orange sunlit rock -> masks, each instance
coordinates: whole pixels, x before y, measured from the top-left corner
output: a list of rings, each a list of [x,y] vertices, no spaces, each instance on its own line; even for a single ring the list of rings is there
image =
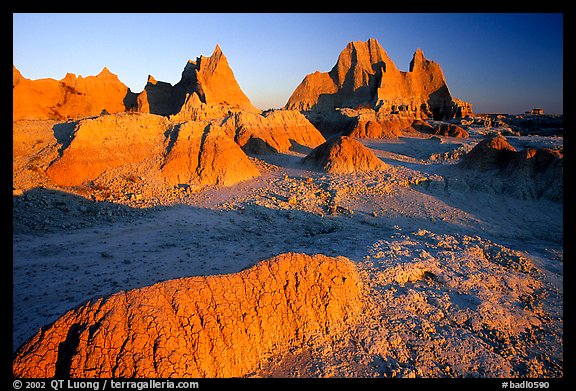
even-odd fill
[[[382,115],[396,115],[414,118],[431,118],[442,119],[468,115],[471,111],[471,107],[468,103],[453,99],[449,91],[440,65],[425,58],[420,48],[415,52],[408,72],[400,71],[377,41],[372,38],[365,42],[357,41],[349,43],[341,53],[337,62],[330,72],[326,73],[317,72],[307,75],[288,100],[285,108],[307,111],[329,111],[339,107],[370,107]]]
[[[115,294],[107,298],[96,299],[66,313],[53,324],[43,329],[20,348],[13,362],[14,377],[234,377],[245,375],[257,369],[266,357],[306,343],[311,338],[331,338],[354,323],[362,311],[361,284],[356,266],[344,257],[332,258],[321,255],[312,256],[294,253],[287,253],[262,262],[251,268],[235,274],[204,277],[192,277],[158,283],[152,286]]]
[[[137,113],[110,115],[80,121],[74,131],[73,139],[58,158],[47,168],[47,174],[52,181],[61,186],[78,186],[94,180],[107,171],[123,166],[149,166],[160,170],[168,184],[193,183],[213,185],[229,185],[258,176],[258,171],[237,144],[222,132],[204,122],[187,122],[180,124],[172,124],[163,116]]]
[[[124,112],[131,106],[135,105],[136,96],[119,79],[105,67],[97,76],[82,77],[69,73],[61,80],[47,79],[32,80],[24,78],[17,69],[13,66],[13,116],[15,120],[22,119],[53,119],[58,120],[70,118],[74,119],[100,115],[104,111],[110,113]]]
[[[164,176],[169,184],[192,183],[211,184],[228,186],[260,175],[258,170],[245,154],[240,147],[217,126],[199,122],[186,122],[173,130],[177,133],[173,136],[176,140],[171,148],[161,169]]]
[[[388,166],[377,157],[374,154],[371,150],[364,146],[359,142],[350,137],[344,136],[331,138],[325,143],[316,148],[302,160],[304,164],[309,164],[325,172],[336,174],[342,174],[366,171],[378,171],[386,169]]]
[[[203,103],[209,106],[222,106],[256,112],[258,111],[243,92],[238,84],[225,56],[218,45],[210,57],[200,56],[195,61],[189,60],[182,73],[181,80],[173,86],[169,83],[157,81],[150,75],[143,92],[138,95],[138,111],[143,112],[164,115],[173,115],[178,113],[184,108],[189,96],[193,96],[197,103]]]
[[[230,136],[234,138],[238,144],[250,153],[275,152],[285,152],[291,150],[298,150],[303,147],[314,148],[326,141],[321,134],[300,112],[293,110],[277,110],[268,112],[262,115],[248,112],[239,112],[223,120],[222,126]]]

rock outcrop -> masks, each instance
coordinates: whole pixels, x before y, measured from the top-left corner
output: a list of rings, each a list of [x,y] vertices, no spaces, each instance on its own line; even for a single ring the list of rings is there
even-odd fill
[[[460,167],[468,169],[484,170],[497,169],[504,169],[516,155],[516,149],[508,143],[505,137],[501,136],[487,138],[478,143],[468,154],[464,156],[460,164]]]
[[[268,356],[301,346],[314,340],[336,337],[357,320],[363,308],[362,287],[356,266],[345,258],[287,253],[262,262],[251,268],[235,274],[173,280],[91,301],[68,312],[51,325],[42,329],[19,349],[13,361],[13,373],[16,378],[77,377],[83,378],[106,377],[239,377],[255,371]]]
[[[344,136],[332,138],[309,153],[306,157],[302,159],[302,163],[328,173],[337,174],[345,174],[357,172],[379,171],[385,170],[388,166],[377,157],[374,154],[371,150],[364,146],[359,142],[350,137]]]
[[[211,106],[219,106],[253,112],[260,112],[251,103],[238,84],[225,56],[218,45],[210,57],[200,56],[195,61],[189,60],[182,73],[181,80],[173,86],[169,83],[158,81],[150,74],[143,92],[137,94],[132,92],[113,74],[105,68],[96,76],[89,76],[85,78],[69,73],[61,80],[47,79],[31,80],[24,78],[14,66],[13,75],[14,119],[78,119],[99,115],[103,112],[111,114],[127,111],[136,111],[167,116],[179,113],[189,98],[193,96],[198,102]]]
[[[60,157],[53,162],[47,170],[47,174],[52,181],[61,186],[78,186],[95,179],[105,171],[122,165],[139,164],[156,156],[161,156],[165,148],[165,131],[170,127],[165,117],[147,114],[141,114],[129,115],[123,114],[105,116],[80,121],[75,128],[69,145],[62,149]]]
[[[289,151],[306,152],[325,142],[325,138],[300,112],[293,110],[274,110],[261,114],[245,112],[239,112],[225,118],[221,123],[227,134],[235,140],[246,152],[256,154],[283,152]]]
[[[23,77],[17,69],[13,66],[13,119],[48,119],[59,120],[71,118],[76,119],[99,115],[104,111],[108,113],[116,113],[125,111],[136,105],[136,95],[119,80],[117,76],[105,68],[96,76],[83,77],[68,73],[62,80],[48,79],[31,80]]]
[[[168,83],[156,81],[151,75],[142,93],[138,95],[138,111],[143,112],[164,115],[173,115],[179,113],[189,97],[195,95],[194,99],[209,106],[223,106],[256,112],[258,111],[243,92],[238,84],[225,56],[218,45],[210,57],[200,56],[195,61],[189,60],[182,73],[181,80],[173,86]]]
[[[419,120],[415,120],[412,124],[412,128],[422,133],[444,136],[460,138],[469,138],[469,133],[463,128],[455,124],[442,122],[440,123],[437,122],[433,125],[432,125],[426,121]]]
[[[483,140],[479,143],[464,157],[459,165],[462,168],[478,172],[494,174],[491,181],[477,185],[474,181],[483,181],[482,177],[470,180],[472,187],[489,188],[497,192],[502,192],[523,199],[548,199],[554,201],[563,201],[563,151],[547,148],[534,149],[530,148],[518,151],[508,143],[504,137],[497,136]]]
[[[366,107],[386,115],[396,115],[414,118],[426,118],[445,119],[469,114],[471,110],[470,104],[452,98],[439,64],[425,58],[421,49],[416,50],[408,72],[400,71],[375,39],[370,39],[366,42],[350,42],[341,53],[337,62],[330,72],[326,73],[317,72],[307,75],[288,100],[286,108],[295,110],[328,112],[341,107],[357,108]]]
[[[131,166],[135,169],[145,167],[149,170],[156,170],[168,185],[192,183],[206,185],[229,185],[258,176],[258,171],[237,144],[216,126],[211,126],[206,122],[186,122],[174,125],[167,118],[157,115],[136,113],[111,115],[80,121],[75,128],[68,145],[63,145],[60,156],[48,167],[46,173],[53,182],[61,186],[79,186],[91,182],[107,171],[124,166]]]
[[[258,170],[234,140],[227,136],[222,129],[215,125],[208,125],[202,122],[186,122],[173,128],[170,137],[173,141],[161,170],[168,184],[174,185],[192,183],[229,186],[260,175]]]
[[[342,121],[344,129],[343,135],[358,138],[372,138],[370,139],[385,138],[393,139],[403,134],[403,131],[409,129],[413,121],[411,118],[397,116],[383,115],[372,110],[373,109],[340,109],[339,112],[342,116],[347,117],[347,120]]]

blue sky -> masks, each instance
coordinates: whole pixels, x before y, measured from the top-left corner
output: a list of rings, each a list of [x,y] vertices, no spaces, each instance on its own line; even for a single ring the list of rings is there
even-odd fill
[[[534,107],[542,107],[548,114],[562,113],[563,97],[563,14],[400,14],[164,14],[143,14],[13,14],[13,63],[25,77],[33,79],[49,77],[59,79],[69,72],[84,76],[97,74],[105,65],[135,92],[142,91],[149,73],[159,80],[176,84],[187,60],[211,54],[216,44],[220,44],[241,87],[256,106],[263,109],[283,106],[307,73],[329,71],[348,42],[376,38],[400,70],[407,71],[413,54],[417,47],[422,49],[426,57],[441,64],[452,95],[472,103],[475,112],[497,112],[520,113]]]

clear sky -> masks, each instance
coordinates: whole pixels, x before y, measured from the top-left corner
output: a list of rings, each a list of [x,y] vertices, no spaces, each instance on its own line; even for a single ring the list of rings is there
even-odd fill
[[[95,75],[105,66],[136,93],[142,90],[150,73],[158,80],[174,83],[178,82],[187,60],[211,54],[216,44],[220,45],[242,89],[255,105],[262,109],[283,106],[293,91],[308,73],[329,71],[348,42],[376,38],[400,70],[407,71],[414,51],[419,47],[427,58],[438,62],[442,68],[452,95],[471,103],[475,112],[496,112],[519,113],[540,106],[549,114],[563,113],[563,14],[518,14],[433,14],[365,14],[361,13],[345,14],[141,14],[13,14],[13,63],[25,77],[33,79],[49,77],[59,79],[69,72],[84,76]]]

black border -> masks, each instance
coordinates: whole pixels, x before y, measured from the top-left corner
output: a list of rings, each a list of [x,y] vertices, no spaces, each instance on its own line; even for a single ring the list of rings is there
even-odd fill
[[[437,1],[405,0],[370,2],[351,2],[344,7],[335,3],[301,3],[292,1],[278,2],[268,1],[236,2],[231,5],[223,5],[216,2],[164,1],[159,2],[77,1],[53,1],[35,2],[26,1],[2,3],[2,15],[0,21],[5,44],[9,42],[5,51],[12,49],[12,40],[8,41],[7,37],[12,37],[12,13],[46,13],[94,12],[103,13],[138,13],[201,12],[260,13],[264,12],[287,13],[371,13],[375,12],[438,13],[562,13],[564,17],[564,49],[575,50],[574,14],[570,6],[571,0],[542,0],[538,2],[517,0],[441,2]],[[564,255],[564,294],[564,379],[526,379],[532,381],[549,381],[551,390],[576,385],[574,367],[576,360],[574,353],[574,316],[571,310],[574,299],[570,284],[565,283],[573,276],[574,251],[568,235],[572,234],[571,217],[575,216],[572,195],[571,181],[565,181],[574,177],[574,118],[573,111],[574,64],[564,55],[564,125],[568,130],[564,136],[564,182]],[[240,386],[269,388],[274,386],[303,387],[307,386],[346,387],[407,389],[440,388],[461,389],[468,386],[482,386],[485,390],[502,389],[502,383],[506,381],[520,382],[525,379],[468,378],[464,379],[197,379],[201,389]],[[10,249],[10,259],[3,259],[4,275],[9,281],[1,285],[4,301],[10,308],[10,319],[6,324],[10,325],[7,331],[6,342],[2,344],[2,376],[5,390],[13,390],[12,363],[12,239],[12,223],[6,218],[2,232],[10,232],[6,248]],[[2,154],[1,187],[0,201],[4,204],[1,210],[3,215],[13,214],[9,185],[12,181],[12,131],[12,105],[4,104],[2,120],[5,125],[2,133],[6,140],[0,145],[7,150]],[[3,75],[0,79],[6,98],[1,102],[13,102],[9,86],[12,75],[9,62],[5,59],[2,63]]]

